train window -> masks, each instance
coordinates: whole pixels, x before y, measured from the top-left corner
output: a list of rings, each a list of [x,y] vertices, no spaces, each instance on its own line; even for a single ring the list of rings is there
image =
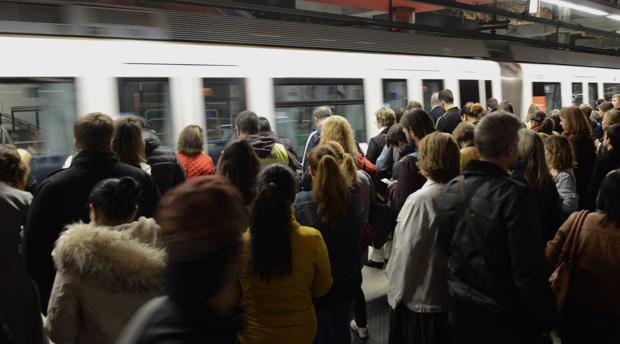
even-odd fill
[[[487,99],[489,99],[493,97],[492,86],[492,80],[485,80],[485,95]]]
[[[402,108],[406,108],[408,100],[407,93],[407,83],[406,79],[383,79],[383,101],[384,105],[391,107],[393,109]]]
[[[244,78],[208,78],[203,80],[203,90],[205,106],[205,121],[209,155],[211,155],[216,162],[225,145],[234,134],[234,119],[238,113],[246,109],[246,90]]]
[[[532,102],[540,106],[542,111],[548,112],[554,109],[559,109],[561,106],[561,87],[559,82],[533,82],[533,97]]]
[[[597,102],[599,96],[598,93],[598,84],[596,83],[588,83],[589,95],[589,104],[593,107],[595,106],[596,100]]]
[[[11,142],[19,148],[29,151],[32,156],[30,164],[32,172],[36,179],[40,181],[50,173],[61,168],[66,158],[73,150],[73,123],[77,116],[74,79],[68,78],[58,78],[16,79],[0,78],[0,126],[4,127],[0,135],[0,143],[7,143]]]
[[[616,83],[604,83],[604,99],[610,102],[614,94],[620,93],[620,84]]]
[[[478,80],[459,80],[460,100],[460,105],[462,109],[467,102],[479,103],[480,101],[479,88],[479,84]]]
[[[366,142],[364,98],[363,79],[274,79],[274,86],[276,114],[276,124],[278,135],[289,139],[300,154],[302,154],[308,136],[313,129],[312,111],[316,106],[327,105],[331,107],[335,114],[345,116],[354,130],[355,137],[358,142]]]
[[[422,83],[423,92],[423,96],[424,110],[428,111],[432,110],[431,101],[431,97],[433,93],[441,91],[444,87],[443,80],[423,80]]]
[[[166,145],[174,145],[173,141],[175,136],[172,130],[169,88],[169,82],[167,78],[119,78],[118,83],[120,115],[135,115],[144,118],[149,129],[153,130],[160,139]]]
[[[580,82],[573,82],[572,85],[572,101],[574,105],[581,105],[583,102],[583,84]]]

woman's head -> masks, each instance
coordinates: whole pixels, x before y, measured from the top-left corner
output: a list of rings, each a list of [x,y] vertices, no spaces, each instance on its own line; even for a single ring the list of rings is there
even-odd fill
[[[103,180],[96,184],[89,195],[89,201],[91,209],[91,219],[97,226],[113,226],[134,221],[138,208],[138,204],[141,192],[141,188],[137,181],[130,177],[123,177],[121,178],[112,178]]]
[[[549,167],[559,172],[573,168],[576,166],[574,152],[569,140],[566,137],[557,135],[551,135],[544,140],[545,156]]]
[[[16,147],[12,145],[0,144],[0,181],[5,183],[12,187],[19,189],[23,189],[26,185],[27,178],[29,173],[29,167],[22,161],[20,156]]]
[[[467,115],[469,117],[475,118],[477,120],[481,119],[484,116],[485,112],[484,107],[479,103],[474,103],[469,107],[469,111]]]
[[[249,143],[245,140],[239,140],[229,144],[224,150],[220,158],[218,169],[218,174],[225,177],[234,185],[238,188],[243,196],[245,205],[249,207],[256,195],[256,179],[260,169],[260,162],[253,149]]]
[[[430,133],[435,131],[435,127],[431,118],[425,110],[416,108],[415,109],[407,110],[401,119],[400,123],[403,127],[409,143],[413,144],[417,140],[421,140],[425,136]]]
[[[617,195],[620,194],[620,173],[618,169],[606,176],[601,185],[597,201],[597,208],[605,215],[600,225],[606,226],[609,224],[613,224],[616,226],[620,226],[620,200]]]
[[[543,142],[539,135],[534,131],[527,129],[520,129],[519,134],[518,149],[519,159],[525,164],[524,169],[524,176],[527,183],[533,188],[537,190],[544,190],[551,181],[551,177],[547,165],[545,155],[545,150]]]
[[[528,128],[537,132],[538,132],[543,123],[546,118],[546,114],[541,111],[537,111],[529,115],[527,123],[526,123]]]
[[[434,132],[426,136],[420,141],[418,150],[419,156],[417,164],[423,175],[432,180],[439,183],[446,183],[458,175],[460,170],[460,156],[459,147],[451,136],[445,133]]]
[[[204,139],[203,130],[200,126],[196,125],[188,125],[180,132],[177,147],[177,152],[187,155],[193,155],[198,154],[203,152],[204,146]]]
[[[569,107],[565,107],[560,110],[560,124],[563,129],[565,135],[577,135],[585,137],[590,137],[591,133],[591,129],[587,119],[581,110],[576,106]]]
[[[392,126],[395,122],[396,120],[396,116],[394,112],[390,107],[385,106],[378,109],[375,114],[377,126],[379,128],[388,127]]]
[[[340,155],[337,150],[338,143],[334,142],[327,144],[322,144],[311,150],[308,157],[311,171],[313,191],[317,205],[317,211],[323,222],[329,225],[333,225],[339,222],[344,216],[350,197],[349,187],[351,183],[350,168],[352,161],[351,157],[347,154],[343,154],[345,160],[340,160]]]
[[[269,166],[262,171],[258,179],[259,190],[256,199],[253,204],[251,227],[251,263],[254,270],[263,281],[267,282],[275,277],[282,277],[290,275],[292,269],[291,246],[291,205],[294,200],[297,188],[294,173],[287,166],[276,164]]]
[[[323,144],[329,141],[337,141],[352,158],[356,159],[358,155],[358,151],[352,128],[349,123],[343,116],[333,115],[326,119],[321,125],[320,143]]]
[[[121,161],[129,164],[138,165],[146,161],[145,144],[142,135],[142,128],[138,119],[136,116],[124,116],[114,121],[113,145],[112,146],[113,150],[118,156]]]
[[[475,127],[472,123],[466,122],[460,122],[457,126],[452,133],[452,137],[457,143],[461,148],[475,145],[474,144],[474,133]]]
[[[204,304],[216,297],[229,294],[234,289],[240,266],[241,240],[242,232],[250,223],[241,193],[226,178],[219,176],[201,176],[192,179],[169,191],[164,197],[156,213],[156,219],[161,228],[161,234],[168,256],[168,263],[166,269],[166,288],[170,297],[183,306],[204,309]],[[236,301],[233,296],[229,306],[232,310]]]
[[[611,110],[606,111],[603,116],[602,123],[602,129],[606,131],[610,125],[620,123],[620,110],[615,109],[611,109]]]
[[[532,103],[528,108],[526,116],[527,121],[528,119],[529,121],[532,115],[533,114],[539,111],[540,111],[540,106],[536,104]]]

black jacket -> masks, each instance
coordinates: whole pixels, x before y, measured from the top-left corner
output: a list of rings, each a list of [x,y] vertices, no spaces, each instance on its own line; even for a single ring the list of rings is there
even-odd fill
[[[461,121],[461,112],[459,108],[455,106],[455,107],[451,108],[441,116],[438,120],[436,124],[436,130],[450,134],[451,134]]]
[[[429,112],[429,116],[430,114],[432,121],[433,119],[433,124],[436,124],[438,119],[442,116],[445,112],[442,106],[436,106]]]
[[[157,185],[162,195],[166,193],[170,189],[182,183],[186,180],[186,174],[181,163],[178,159],[174,150],[168,147],[162,146],[160,140],[155,134],[150,131],[143,131],[143,137],[145,142],[147,163],[151,166],[151,174],[153,179]]]
[[[238,331],[241,321],[238,311],[229,316],[222,316],[204,306],[182,307],[167,296],[152,299],[136,312],[117,340],[116,344],[191,344],[198,343],[231,344],[238,343]]]
[[[550,274],[544,255],[544,243],[541,237],[541,230],[533,208],[534,204],[526,186],[510,178],[506,172],[495,165],[487,162],[472,160],[465,167],[465,194],[472,194],[469,204],[474,232],[467,228],[464,219],[464,210],[461,206],[460,176],[449,182],[439,202],[440,229],[438,239],[439,246],[448,257],[449,279],[449,288],[452,299],[478,313],[483,312],[499,319],[506,319],[502,323],[524,333],[541,333],[551,327],[553,316],[553,300],[548,278]]]
[[[589,210],[596,210],[596,202],[601,185],[607,174],[612,171],[620,167],[620,149],[612,149],[600,156],[595,163],[587,192],[587,204]]]
[[[542,228],[542,234],[543,242],[545,243],[553,239],[557,231],[567,218],[562,209],[562,202],[556,186],[551,177],[549,177],[549,181],[546,188],[542,191],[533,189],[527,182],[524,175],[524,163],[520,161],[512,171],[512,178],[528,186],[530,191],[533,196],[535,203],[536,216],[540,219],[540,223]]]
[[[390,128],[386,127],[377,135],[371,138],[368,145],[366,156],[366,158],[374,164],[375,164],[383,149],[386,143],[387,139],[387,134]]]
[[[24,245],[26,265],[31,276],[38,286],[41,298],[42,311],[46,311],[49,298],[55,275],[55,270],[51,255],[56,240],[67,225],[80,221],[89,222],[89,215],[88,198],[93,186],[103,179],[130,176],[138,181],[142,189],[142,194],[139,206],[139,215],[151,217],[160,199],[160,194],[151,177],[145,172],[140,169],[124,163],[119,162],[117,157],[112,151],[81,151],[74,158],[71,167],[57,172],[51,175],[41,183],[33,200],[29,211],[25,231]]]

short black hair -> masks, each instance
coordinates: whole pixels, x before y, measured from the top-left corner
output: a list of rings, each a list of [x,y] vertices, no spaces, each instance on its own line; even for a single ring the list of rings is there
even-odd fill
[[[258,116],[254,112],[246,110],[239,113],[235,119],[235,125],[240,132],[249,134],[254,135],[259,133],[259,121]]]
[[[453,103],[454,101],[454,96],[452,91],[448,89],[445,89],[438,92],[438,98],[441,102],[442,101],[449,103]]]
[[[521,125],[514,115],[504,112],[499,111],[483,117],[478,123],[474,131],[474,143],[482,157],[491,158],[500,158],[511,144],[518,142],[518,133],[521,128]]]
[[[412,108],[414,109],[407,110],[402,117],[400,123],[402,127],[411,130],[417,139],[421,140],[425,136],[435,131],[435,128],[432,120],[429,114],[425,110],[418,108]]]
[[[499,104],[497,99],[493,98],[489,98],[487,101],[487,108],[489,108],[491,112],[493,112],[497,110]]]
[[[119,179],[117,178],[104,179],[95,185],[89,195],[89,201],[93,207],[102,212],[107,219],[114,220],[125,219],[136,210],[141,191],[140,186],[136,180],[130,177],[123,177]]]
[[[112,140],[114,129],[113,120],[106,114],[98,112],[90,113],[77,119],[74,124],[74,137],[79,144],[82,150],[93,150],[106,151],[110,150],[110,144]]]
[[[609,126],[607,132],[607,138],[609,139],[611,146],[615,149],[620,149],[620,123],[618,123]]]
[[[272,130],[269,120],[265,117],[261,116],[257,119],[259,119],[259,131],[260,133],[271,132]]]

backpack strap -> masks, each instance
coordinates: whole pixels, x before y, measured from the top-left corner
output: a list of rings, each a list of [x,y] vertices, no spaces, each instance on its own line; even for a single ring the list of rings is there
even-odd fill
[[[486,260],[488,249],[486,244],[480,234],[475,230],[472,217],[471,216],[472,211],[470,207],[470,201],[480,187],[488,181],[484,178],[477,178],[469,189],[469,193],[466,187],[464,174],[459,177],[459,190],[461,205],[460,203],[460,208],[464,216],[465,225],[467,230],[475,244],[482,252]]]

